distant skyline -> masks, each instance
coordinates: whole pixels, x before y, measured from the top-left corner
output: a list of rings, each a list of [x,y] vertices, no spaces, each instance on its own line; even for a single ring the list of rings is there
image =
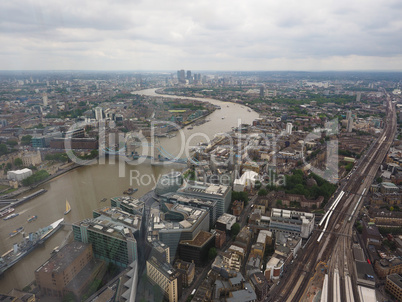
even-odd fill
[[[398,0],[321,1],[317,0],[252,1],[187,1],[135,0],[61,1],[57,0],[19,1],[6,0],[0,2],[0,70],[174,70],[277,71],[285,70],[306,71],[344,71],[348,70],[369,71],[402,71],[402,18],[402,2]]]

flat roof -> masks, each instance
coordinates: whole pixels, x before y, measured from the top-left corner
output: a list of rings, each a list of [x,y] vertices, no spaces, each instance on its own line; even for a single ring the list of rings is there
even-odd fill
[[[358,291],[359,295],[361,301],[368,302],[375,302],[377,301],[376,297],[376,293],[374,289],[369,288],[362,286],[359,285],[358,287]]]
[[[401,288],[402,288],[402,276],[399,274],[391,274],[387,276],[387,280],[388,279],[394,283]]]
[[[185,244],[200,247],[207,243],[214,235],[211,233],[201,230],[195,237],[193,240],[184,240],[180,241],[180,244]]]
[[[62,248],[47,261],[36,270],[36,272],[44,272],[46,273],[55,272],[57,273],[62,272],[81,254],[91,245],[77,241],[73,241]]]

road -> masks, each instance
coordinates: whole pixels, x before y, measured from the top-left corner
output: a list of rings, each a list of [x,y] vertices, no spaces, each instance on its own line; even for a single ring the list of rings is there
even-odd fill
[[[357,293],[356,278],[353,273],[353,257],[351,249],[351,237],[354,223],[363,202],[358,205],[352,217],[351,215],[364,189],[368,190],[393,141],[396,130],[396,119],[395,108],[389,95],[387,95],[387,112],[386,123],[382,133],[360,162],[355,171],[350,177],[349,181],[342,184],[335,196],[334,200],[340,195],[339,203],[328,220],[327,230],[318,242],[322,230],[314,230],[309,241],[294,262],[292,269],[283,279],[286,278],[286,282],[282,282],[271,291],[265,301],[305,301],[307,292],[310,285],[310,278],[314,275],[316,265],[321,261],[328,264],[329,279],[328,286],[328,301],[345,301],[346,295],[344,283],[345,276],[350,276],[352,283],[353,293],[355,301],[359,301],[359,297]],[[340,280],[340,299],[333,299],[333,295],[338,289],[333,289],[333,279],[335,271],[339,274]]]

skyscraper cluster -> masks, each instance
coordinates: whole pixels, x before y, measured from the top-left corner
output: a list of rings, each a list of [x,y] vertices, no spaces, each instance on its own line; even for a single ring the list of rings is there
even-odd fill
[[[178,70],[177,73],[177,77],[179,84],[197,84],[201,83],[201,74],[192,74],[191,70],[186,70],[188,71],[182,70]]]

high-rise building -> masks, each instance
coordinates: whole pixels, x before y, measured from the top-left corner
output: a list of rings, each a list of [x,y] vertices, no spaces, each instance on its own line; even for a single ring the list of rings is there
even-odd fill
[[[169,302],[177,302],[181,295],[182,285],[180,273],[174,269],[172,265],[168,263],[163,263],[157,260],[155,257],[151,256],[146,262],[146,270],[149,281],[160,288],[164,294],[164,295],[168,297]]]
[[[353,128],[353,119],[351,116],[347,121],[347,132],[350,132],[348,133],[352,132]]]
[[[352,117],[352,113],[349,109],[346,113],[346,119],[348,120]]]
[[[360,102],[361,98],[361,92],[357,92],[356,97],[356,102]]]
[[[192,79],[191,71],[189,69],[187,72],[187,77],[186,77],[188,81],[189,79],[190,83]]]
[[[43,106],[46,106],[44,107],[48,106],[48,97],[46,93],[44,93],[42,97],[43,101]]]
[[[262,84],[260,87],[260,98],[264,98],[265,96],[265,88]]]
[[[178,81],[179,83],[184,84],[186,83],[185,70],[179,70],[178,72],[177,70],[177,75]]]
[[[217,185],[199,182],[195,182],[191,183],[188,183],[177,191],[178,194],[192,197],[197,198],[202,200],[217,201],[216,209],[217,207],[216,214],[217,218],[224,213],[228,211],[231,201],[232,190],[230,186],[221,185]]]
[[[208,231],[209,229],[209,211],[202,209],[194,208],[190,206],[177,204],[171,206],[171,204],[163,204],[161,210],[165,212],[153,213],[151,216],[152,221],[150,227],[153,232],[149,232],[148,241],[151,242],[156,239],[161,241],[169,247],[170,255],[170,263],[175,258],[179,243],[182,240],[192,240],[201,230]]]
[[[129,214],[116,208],[103,208],[105,209],[95,211],[93,216],[99,216],[93,219],[87,219],[73,224],[73,234],[76,241],[87,243],[92,243],[94,256],[112,263],[124,268],[134,261],[138,259],[137,250],[137,242],[134,236],[135,232],[138,234],[141,224],[141,216]]]
[[[95,110],[95,119],[99,121],[103,120],[103,111],[102,107],[96,107]]]
[[[292,123],[287,123],[286,126],[286,132],[289,136],[290,135],[292,134],[292,130],[293,126]]]

